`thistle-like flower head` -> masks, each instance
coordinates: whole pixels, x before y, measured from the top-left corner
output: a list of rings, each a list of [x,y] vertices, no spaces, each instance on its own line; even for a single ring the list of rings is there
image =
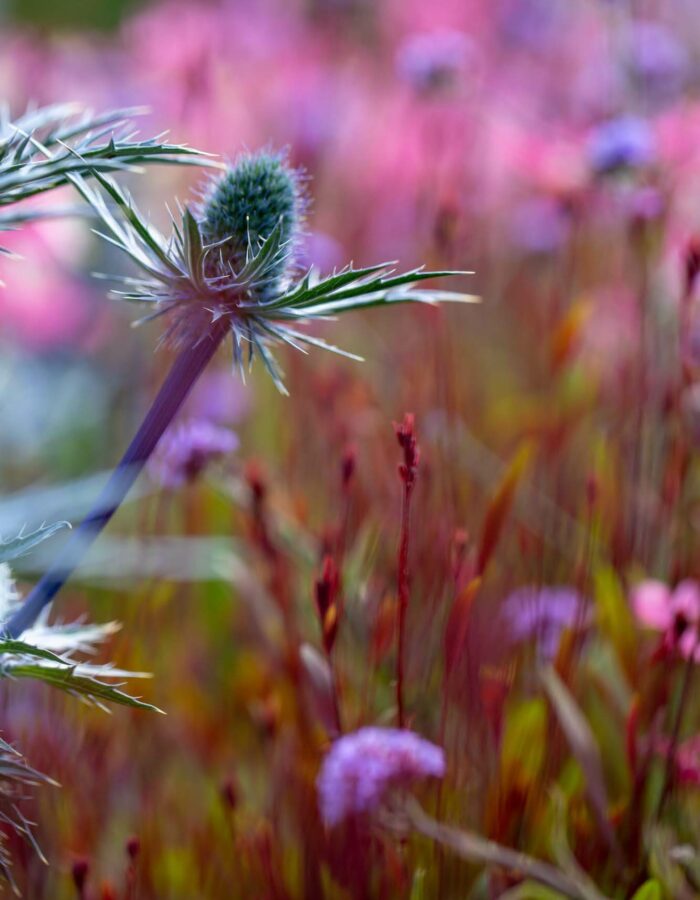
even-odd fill
[[[96,171],[92,173],[102,192],[89,185],[82,175],[71,176],[71,181],[96,211],[106,231],[102,236],[128,254],[141,271],[140,277],[121,277],[124,289],[116,293],[125,300],[150,304],[152,311],[139,322],[167,316],[168,324],[161,340],[178,348],[194,347],[204,340],[219,340],[228,332],[232,338],[234,360],[243,376],[257,354],[280,390],[285,394],[282,373],[269,347],[283,342],[303,352],[312,345],[360,360],[302,329],[312,319],[328,319],[349,310],[408,302],[477,301],[474,296],[439,290],[418,290],[413,285],[426,279],[465,273],[413,270],[397,275],[390,262],[355,270],[351,265],[322,279],[313,269],[293,279],[294,250],[306,203],[301,186],[301,176],[287,165],[285,157],[266,152],[243,156],[206,190],[199,210],[181,208],[179,222],[173,217],[173,234],[167,240],[142,218],[128,194],[111,179]]]
[[[226,266],[235,272],[239,272],[279,225],[281,244],[290,251],[276,260],[267,273],[271,283],[262,287],[273,295],[279,279],[285,274],[286,264],[290,261],[305,207],[305,201],[299,172],[290,168],[283,154],[261,153],[242,155],[224,174],[212,181],[202,210],[201,233],[206,244],[219,246],[218,260],[221,274],[226,274]]]

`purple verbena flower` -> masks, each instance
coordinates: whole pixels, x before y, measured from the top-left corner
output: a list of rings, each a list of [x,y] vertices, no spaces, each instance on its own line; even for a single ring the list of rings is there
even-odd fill
[[[468,36],[458,31],[445,29],[436,31],[417,34],[410,37],[402,44],[397,53],[396,62],[398,74],[419,92],[428,93],[452,87],[471,65],[474,55],[474,47]]]
[[[507,42],[534,51],[541,51],[549,47],[561,31],[566,22],[565,16],[568,12],[567,5],[559,0],[501,0],[498,10],[497,19],[502,36]]]
[[[567,240],[570,232],[570,220],[561,204],[549,197],[533,197],[522,202],[514,208],[512,215],[511,230],[511,237],[515,245],[527,253],[535,255],[552,253],[559,249]]]
[[[606,122],[598,126],[591,134],[588,146],[588,156],[592,170],[597,174],[605,174],[627,169],[641,168],[651,163],[655,155],[654,138],[648,123],[643,119],[632,116],[623,116]]]
[[[335,825],[347,818],[373,812],[381,805],[392,789],[409,786],[414,781],[428,777],[442,778],[445,773],[445,757],[442,749],[411,731],[369,726],[344,736],[335,742],[323,762],[317,783],[321,813],[326,825]]]
[[[155,453],[151,458],[148,465],[151,475],[165,487],[173,489],[195,480],[211,462],[237,449],[239,441],[235,433],[205,420],[189,420],[175,426],[165,433]]]
[[[579,593],[572,588],[565,586],[539,587],[529,586],[518,589],[509,595],[502,605],[501,614],[506,623],[513,641],[518,643],[536,640],[539,655],[546,660],[552,660],[556,654],[563,631],[574,625],[582,602]]]
[[[640,21],[632,25],[630,34],[629,55],[629,70],[633,81],[646,99],[656,102],[672,101],[683,91],[688,77],[689,59],[687,49],[670,30],[660,23]]]

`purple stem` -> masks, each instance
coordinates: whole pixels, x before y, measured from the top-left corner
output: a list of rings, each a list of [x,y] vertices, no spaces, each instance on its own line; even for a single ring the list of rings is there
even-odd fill
[[[16,613],[9,619],[5,627],[5,636],[16,638],[33,625],[44,608],[53,598],[73,572],[95,539],[117,510],[146,463],[164,432],[170,424],[193,386],[215,353],[227,330],[223,324],[215,328],[195,345],[187,347],[181,351],[131,443],[103,489],[91,511],[67,541],[60,556],[45,573]]]

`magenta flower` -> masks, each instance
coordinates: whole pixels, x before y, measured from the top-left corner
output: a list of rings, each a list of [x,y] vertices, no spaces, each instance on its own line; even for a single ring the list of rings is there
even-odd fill
[[[205,420],[190,420],[177,425],[166,432],[148,465],[150,474],[166,488],[176,488],[197,479],[210,463],[237,449],[239,441],[235,433],[228,429],[217,426]]]
[[[695,735],[679,743],[674,752],[674,762],[675,776],[679,784],[690,786],[700,786],[700,735]],[[665,738],[659,738],[654,745],[655,752],[666,758],[671,751],[671,742]]]
[[[635,586],[631,596],[632,606],[636,617],[641,624],[651,629],[662,632],[664,636],[664,645],[669,649],[677,649],[686,659],[693,655],[694,660],[700,662],[700,634],[697,629],[700,618],[700,586],[693,580],[683,580],[673,590],[658,580],[646,580]]]
[[[331,826],[351,817],[370,813],[376,810],[394,789],[409,786],[412,782],[428,777],[442,778],[445,773],[445,757],[442,749],[412,732],[406,730],[376,727],[365,727],[344,736],[335,742],[324,760],[317,783],[321,813],[325,822]]]

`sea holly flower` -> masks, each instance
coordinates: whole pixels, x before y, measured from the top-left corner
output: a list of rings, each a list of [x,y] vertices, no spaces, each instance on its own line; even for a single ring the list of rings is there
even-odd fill
[[[664,647],[669,650],[677,650],[685,658],[693,657],[696,662],[700,662],[700,632],[698,628],[700,621],[700,586],[696,581],[688,579],[681,582],[673,589],[658,580],[649,579],[642,582],[633,589],[631,597],[632,607],[637,620],[644,626],[662,633]]]
[[[303,329],[313,320],[326,320],[347,311],[406,303],[475,302],[474,296],[441,290],[416,288],[416,284],[433,277],[463,274],[450,271],[425,272],[421,268],[398,274],[386,263],[359,269],[349,266],[322,279],[312,270],[295,279],[292,267],[305,204],[299,174],[290,169],[281,155],[263,153],[244,156],[208,187],[198,213],[186,207],[172,223],[172,233],[167,239],[141,216],[127,192],[96,169],[92,174],[99,187],[92,187],[80,173],[67,176],[101,219],[105,238],[125,253],[138,268],[141,275],[121,277],[123,300],[146,304],[153,309],[142,321],[165,317],[167,324],[162,340],[180,352],[171,370],[138,431],[93,510],[69,542],[65,552],[41,580],[26,603],[6,624],[7,633],[14,636],[29,627],[45,604],[57,593],[92,541],[114,513],[224,338],[230,335],[234,359],[242,375],[258,356],[281,392],[286,393],[282,373],[270,347],[281,342],[305,353],[310,345],[358,359]]]
[[[440,747],[408,730],[376,727],[365,727],[336,740],[323,762],[317,783],[321,815],[328,826],[336,825],[346,819],[376,812],[395,790],[409,787],[416,782],[428,778],[443,778],[446,769],[444,752]]]

